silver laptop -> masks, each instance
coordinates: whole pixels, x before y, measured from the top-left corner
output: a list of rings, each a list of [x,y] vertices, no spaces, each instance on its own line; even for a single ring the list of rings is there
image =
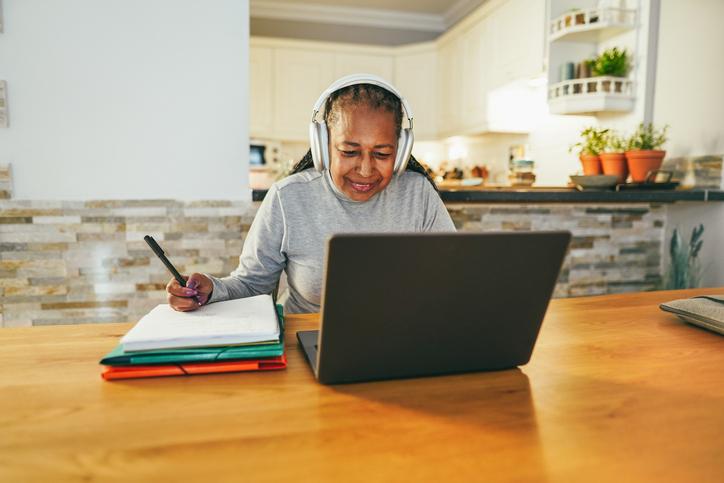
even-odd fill
[[[327,384],[513,368],[529,361],[544,316],[556,283],[571,236],[570,232],[528,232],[524,233],[426,233],[406,234],[334,235],[327,244],[319,331],[298,331],[297,336],[316,379]]]

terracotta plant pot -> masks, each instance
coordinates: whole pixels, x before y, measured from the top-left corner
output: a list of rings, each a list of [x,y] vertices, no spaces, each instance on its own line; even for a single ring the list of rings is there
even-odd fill
[[[627,162],[624,153],[601,153],[600,156],[603,174],[617,176],[617,184],[625,183],[629,173]]]
[[[585,154],[581,154],[579,158],[582,164],[584,175],[600,175],[602,171],[601,163],[598,155]]]
[[[633,182],[644,182],[648,173],[653,170],[658,170],[661,166],[664,156],[665,158],[666,151],[660,150],[638,150],[634,151],[627,151],[625,155],[631,176]]]

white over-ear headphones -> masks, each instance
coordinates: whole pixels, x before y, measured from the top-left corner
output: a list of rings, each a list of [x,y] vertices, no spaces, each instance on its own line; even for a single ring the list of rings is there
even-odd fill
[[[414,142],[413,127],[413,114],[408,104],[395,87],[380,77],[368,74],[355,74],[340,78],[328,87],[321,95],[314,105],[312,119],[309,128],[310,145],[314,166],[319,172],[330,168],[330,160],[328,142],[328,130],[324,120],[318,122],[315,118],[317,114],[331,94],[345,87],[358,84],[372,84],[383,88],[397,96],[400,100],[409,123],[409,128],[401,128],[397,148],[397,152],[393,170],[396,175],[404,172],[409,160]]]

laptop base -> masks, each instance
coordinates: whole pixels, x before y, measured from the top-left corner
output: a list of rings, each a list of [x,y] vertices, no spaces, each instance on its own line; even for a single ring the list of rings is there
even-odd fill
[[[303,349],[304,354],[314,373],[316,376],[317,370],[317,360],[318,344],[319,330],[312,330],[308,331],[297,331],[297,337],[299,342]]]

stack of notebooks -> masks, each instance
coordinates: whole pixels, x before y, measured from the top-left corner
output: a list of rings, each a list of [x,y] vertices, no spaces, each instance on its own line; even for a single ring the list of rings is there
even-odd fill
[[[192,312],[176,312],[168,305],[159,305],[145,316],[121,339],[120,344],[99,362],[105,367],[101,375],[105,380],[214,373],[282,369],[286,367],[283,336],[283,316],[281,307],[275,305],[270,295],[252,297],[210,304]]]

